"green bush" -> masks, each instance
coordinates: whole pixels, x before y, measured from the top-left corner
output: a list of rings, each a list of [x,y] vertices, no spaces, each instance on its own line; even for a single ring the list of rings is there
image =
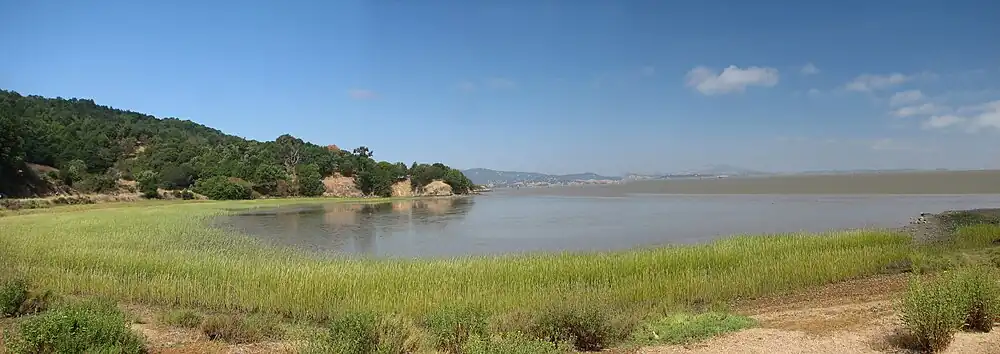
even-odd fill
[[[137,185],[140,193],[146,198],[151,199],[159,198],[158,187],[160,180],[159,175],[155,172],[146,170],[138,173],[136,176]]]
[[[368,312],[351,312],[335,318],[329,323],[329,330],[310,342],[303,352],[310,353],[328,353],[361,354],[377,353],[384,354],[401,354],[417,352],[421,350],[427,341],[418,327],[411,321],[399,316],[380,317]]]
[[[299,166],[297,173],[298,193],[303,196],[321,196],[325,191],[325,187],[322,181],[322,176],[320,175],[319,168],[314,164]]]
[[[946,278],[929,281],[912,280],[902,302],[902,319],[905,327],[910,331],[920,348],[929,351],[939,351],[945,349],[951,342],[955,334],[964,322],[963,304],[954,286]]]
[[[632,334],[632,341],[638,344],[646,345],[665,344],[684,344],[710,338],[720,334],[741,330],[755,325],[756,321],[749,317],[717,312],[708,312],[697,314],[678,314],[644,324]]]
[[[0,317],[11,317],[18,316],[22,305],[28,298],[28,287],[27,282],[21,279],[13,279],[0,284]]]
[[[111,303],[92,301],[69,305],[24,318],[5,339],[7,348],[10,353],[142,353],[146,351],[141,337],[129,329],[125,315]]]
[[[571,345],[567,344],[559,343],[554,344],[549,342],[530,338],[518,332],[514,332],[500,336],[493,336],[489,337],[476,335],[469,338],[462,347],[461,353],[468,354],[557,354],[570,352]]]
[[[576,349],[584,351],[597,351],[602,350],[622,341],[628,337],[636,326],[636,322],[630,318],[615,313],[609,308],[595,301],[585,301],[564,301],[548,307],[542,311],[530,330],[536,338],[547,340],[553,343],[567,342],[572,344]]]
[[[436,349],[454,353],[459,353],[467,340],[472,336],[485,337],[488,333],[488,315],[480,309],[472,307],[459,307],[447,306],[428,315],[424,322],[424,326],[430,331],[434,338]]]
[[[103,193],[112,192],[117,190],[117,180],[113,176],[106,174],[91,174],[84,177],[73,185],[75,188],[83,192],[90,193]]]
[[[964,317],[963,329],[981,332],[990,332],[995,322],[1000,316],[1000,285],[997,281],[996,274],[987,269],[980,267],[958,270],[951,281],[958,295]]]
[[[284,331],[280,326],[280,322],[276,317],[257,314],[247,316],[235,315],[216,315],[205,317],[201,322],[200,327],[203,333],[211,340],[220,340],[231,343],[252,343],[267,340],[279,339],[284,336]]]
[[[252,190],[248,184],[222,176],[217,176],[199,180],[195,184],[194,191],[207,197],[214,200],[232,200],[251,199],[252,195]]]

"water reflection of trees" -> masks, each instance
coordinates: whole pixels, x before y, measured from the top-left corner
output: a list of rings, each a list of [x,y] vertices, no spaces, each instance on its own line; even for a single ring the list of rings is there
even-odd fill
[[[438,229],[446,227],[449,223],[459,221],[467,215],[474,203],[473,198],[439,198],[435,199],[420,199],[375,203],[352,204],[342,203],[328,204],[323,207],[323,217],[324,229],[336,238],[351,239],[358,253],[371,254],[375,252],[378,237],[390,237],[395,234],[407,233],[414,229],[423,229],[429,227]]]

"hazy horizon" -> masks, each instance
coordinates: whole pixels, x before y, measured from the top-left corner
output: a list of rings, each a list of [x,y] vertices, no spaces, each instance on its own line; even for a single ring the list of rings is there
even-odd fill
[[[442,162],[454,167],[563,174],[590,172],[606,175],[669,173],[723,164],[770,172],[873,169],[999,169],[1000,161],[1000,48],[989,40],[1000,33],[994,14],[1000,12],[1000,2],[981,1],[889,3],[854,0],[833,4],[787,1],[760,3],[721,1],[682,3],[654,1],[442,2],[295,1],[279,4],[256,0],[238,5],[200,2],[140,3],[114,0],[91,3],[12,2],[2,5],[0,26],[9,36],[8,47],[18,49],[0,59],[1,87],[26,94],[94,99],[99,104],[166,117],[187,119],[237,136],[270,141],[285,132],[320,145],[335,144],[345,149],[368,145],[379,160]]]

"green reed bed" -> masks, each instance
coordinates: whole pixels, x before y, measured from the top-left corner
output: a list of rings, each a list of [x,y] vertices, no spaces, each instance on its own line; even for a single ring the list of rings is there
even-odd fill
[[[263,207],[304,201],[278,201],[178,203],[19,215],[0,218],[0,267],[10,267],[27,277],[38,287],[64,293],[106,296],[123,301],[224,310],[272,312],[296,318],[319,319],[350,310],[423,314],[441,306],[478,306],[492,313],[538,309],[570,297],[579,301],[598,301],[624,310],[647,311],[694,303],[706,303],[781,292],[878,272],[888,265],[907,259],[911,243],[906,235],[878,230],[772,236],[739,236],[702,245],[670,247],[621,252],[574,254],[542,254],[438,260],[367,260],[329,259],[290,250],[266,247],[248,238],[205,226],[211,218],[234,208]]]

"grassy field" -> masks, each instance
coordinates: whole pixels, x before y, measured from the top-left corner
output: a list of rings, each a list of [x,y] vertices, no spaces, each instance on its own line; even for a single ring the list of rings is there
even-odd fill
[[[888,231],[870,230],[811,235],[739,236],[699,246],[669,247],[613,253],[551,254],[441,260],[372,260],[324,259],[292,250],[265,247],[247,238],[204,226],[210,218],[236,209],[325,201],[321,200],[285,200],[275,201],[122,204],[56,208],[0,218],[0,264],[28,278],[35,286],[58,293],[106,296],[120,301],[179,307],[275,313],[293,318],[322,319],[350,309],[419,315],[445,305],[478,306],[492,313],[539,309],[569,299],[594,302],[635,313],[667,311],[678,306],[719,302],[735,298],[769,294],[874,273],[908,258],[909,237]]]

